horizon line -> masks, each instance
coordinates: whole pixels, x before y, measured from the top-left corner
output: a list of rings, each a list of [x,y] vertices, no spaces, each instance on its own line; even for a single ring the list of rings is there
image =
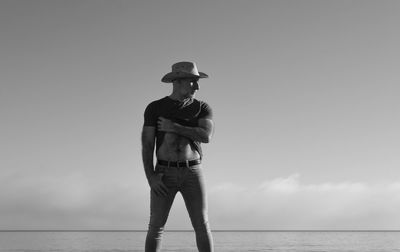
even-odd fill
[[[400,232],[400,229],[216,229],[210,231],[214,232]],[[137,229],[0,229],[0,232],[147,232],[147,230]],[[166,228],[165,232],[194,232],[194,230],[189,229],[185,229],[181,230],[179,229],[175,229],[167,230]]]

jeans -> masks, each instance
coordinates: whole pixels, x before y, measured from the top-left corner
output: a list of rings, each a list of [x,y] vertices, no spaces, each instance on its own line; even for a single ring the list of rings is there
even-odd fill
[[[157,165],[155,171],[163,174],[163,182],[168,187],[169,191],[167,196],[157,196],[151,189],[150,218],[149,227],[146,239],[145,248],[145,252],[157,252],[161,251],[161,243],[163,231],[174,199],[178,191],[182,194],[185,204],[191,220],[192,225],[195,231],[197,245],[199,252],[209,252],[213,251],[213,244],[212,237],[208,222],[207,203],[203,177],[202,172],[201,165],[197,165],[189,167],[168,167]]]

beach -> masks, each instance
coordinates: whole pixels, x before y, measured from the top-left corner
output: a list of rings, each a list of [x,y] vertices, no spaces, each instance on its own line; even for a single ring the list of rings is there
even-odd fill
[[[383,252],[400,251],[400,232],[378,231],[348,232],[336,231],[223,231],[213,231],[215,251],[221,252],[246,251],[258,252],[267,251],[309,252],[318,251],[353,252]],[[0,232],[0,252],[23,252],[27,251],[34,252],[49,252],[53,251],[62,252],[135,252],[143,251],[144,242],[146,231],[81,231],[67,232],[63,231],[33,232],[26,231],[24,232]],[[197,251],[195,243],[194,231],[179,231],[175,232],[167,231],[164,235],[162,251],[178,251],[193,252]]]

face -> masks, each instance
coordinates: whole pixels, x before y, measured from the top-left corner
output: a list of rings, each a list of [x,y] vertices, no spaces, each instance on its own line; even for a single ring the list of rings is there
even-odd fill
[[[182,96],[189,98],[194,98],[194,97],[196,93],[200,88],[199,83],[198,84],[199,80],[198,78],[189,78],[185,79],[181,79],[180,82],[180,92]]]

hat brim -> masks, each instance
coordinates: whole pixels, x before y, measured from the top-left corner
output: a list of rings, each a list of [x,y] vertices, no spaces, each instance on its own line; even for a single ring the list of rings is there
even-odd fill
[[[167,74],[161,79],[162,82],[167,83],[171,83],[175,80],[177,79],[192,78],[208,78],[208,75],[202,72],[199,72],[199,75],[195,75],[190,73],[174,72],[171,72]]]

